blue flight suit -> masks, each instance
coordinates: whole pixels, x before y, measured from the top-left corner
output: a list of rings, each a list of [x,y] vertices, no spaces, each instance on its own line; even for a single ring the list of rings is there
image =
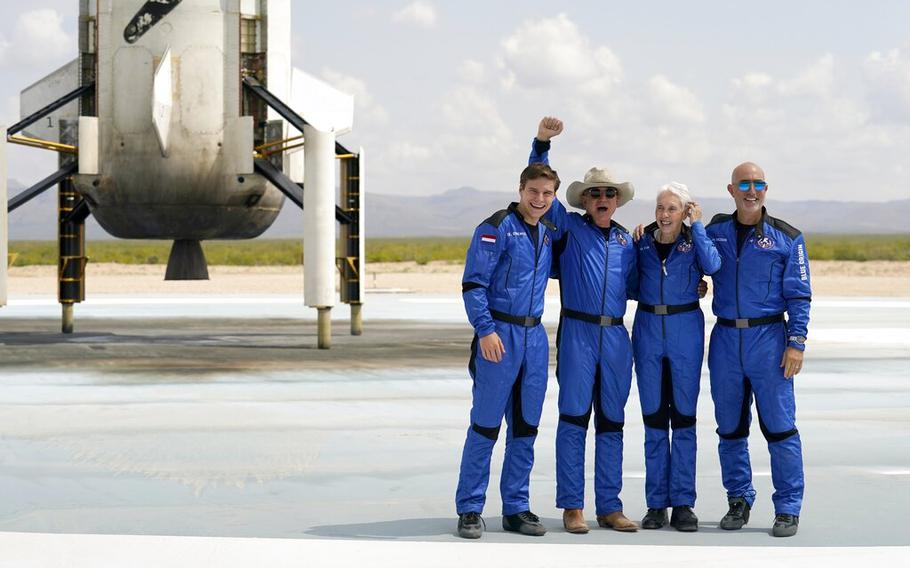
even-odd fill
[[[537,226],[537,242],[531,241],[532,234],[513,203],[509,207],[494,214],[477,227],[468,250],[462,283],[465,308],[474,332],[468,371],[473,379],[471,421],[464,447],[456,496],[456,513],[483,512],[489,476],[491,455],[504,415],[507,423],[506,446],[500,486],[504,516],[529,510],[529,479],[534,459],[533,445],[536,438],[547,384],[549,347],[545,328],[540,322],[552,256],[552,224],[542,220]],[[501,363],[487,361],[478,351],[478,339],[496,331],[505,348]]]
[[[637,382],[645,428],[646,500],[648,508],[664,508],[672,506],[694,506],[696,497],[696,410],[704,348],[704,316],[699,306],[698,285],[703,275],[715,273],[721,267],[721,258],[699,220],[690,227],[685,225],[665,260],[660,259],[653,234],[658,230],[657,222],[649,225],[638,243],[639,295],[632,335]],[[672,450],[669,431],[672,425]]]
[[[722,268],[713,275],[714,289],[713,310],[718,320],[711,333],[709,359],[712,397],[714,401],[723,482],[729,497],[744,497],[751,508],[755,498],[748,449],[748,439],[753,393],[755,398],[761,430],[768,443],[774,492],[772,498],[776,514],[800,515],[804,484],[801,441],[795,422],[794,380],[785,377],[779,363],[787,346],[802,350],[805,346],[789,338],[807,335],[811,294],[808,257],[802,233],[787,223],[769,216],[763,207],[761,221],[752,229],[738,251],[736,215],[717,214],[706,229],[722,258]]]
[[[560,388],[558,403],[560,415],[556,439],[557,492],[556,507],[566,509],[584,508],[585,462],[586,434],[593,406],[595,418],[595,503],[598,517],[622,510],[621,502],[624,410],[631,387],[632,353],[629,335],[623,323],[627,300],[637,289],[637,256],[634,243],[627,230],[614,221],[608,229],[598,228],[589,216],[567,211],[561,203],[555,200],[547,216],[556,226],[557,241],[554,253],[554,277],[559,277],[562,309],[557,340],[557,378]],[[534,142],[528,163],[547,162],[547,153]]]

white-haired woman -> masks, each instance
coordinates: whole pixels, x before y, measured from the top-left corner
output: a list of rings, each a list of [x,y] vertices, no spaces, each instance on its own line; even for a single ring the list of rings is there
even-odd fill
[[[645,427],[646,493],[648,511],[642,521],[642,529],[658,529],[667,524],[667,507],[673,508],[670,524],[679,531],[697,531],[698,520],[693,510],[696,498],[695,483],[696,449],[695,417],[704,347],[704,317],[699,305],[699,284],[702,278],[719,270],[721,260],[701,221],[701,210],[684,184],[674,182],[662,187],[657,196],[654,223],[635,231],[638,237],[639,302],[634,321],[632,340],[638,388]],[[691,223],[688,227],[683,222],[687,217]]]

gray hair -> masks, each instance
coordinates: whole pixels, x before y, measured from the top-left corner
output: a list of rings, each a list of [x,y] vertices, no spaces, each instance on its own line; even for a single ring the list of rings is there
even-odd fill
[[[661,187],[657,195],[656,200],[659,201],[662,196],[668,193],[673,195],[679,199],[683,210],[685,210],[687,206],[692,200],[688,187],[684,184],[675,181]]]

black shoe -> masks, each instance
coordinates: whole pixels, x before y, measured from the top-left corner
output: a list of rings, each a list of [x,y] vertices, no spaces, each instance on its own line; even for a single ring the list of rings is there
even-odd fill
[[[504,515],[502,519],[502,525],[504,530],[532,536],[541,536],[546,533],[546,529],[541,523],[539,517],[529,511],[525,511],[512,515]]]
[[[485,524],[480,514],[475,512],[469,512],[459,515],[458,526],[458,535],[463,538],[472,539],[476,539],[480,538],[485,528]]]
[[[728,499],[729,509],[725,516],[721,520],[719,524],[720,528],[726,530],[736,530],[741,529],[744,525],[748,523],[750,512],[750,506],[743,497],[733,497]]]
[[[647,512],[641,522],[641,529],[659,529],[663,527],[667,524],[668,520],[666,508],[648,508]]]
[[[698,529],[698,519],[690,506],[677,506],[672,508],[672,513],[670,521],[670,525],[680,532],[696,532]]]
[[[787,537],[795,535],[797,532],[799,521],[799,516],[787,514],[777,514],[772,529],[772,535],[776,537]]]

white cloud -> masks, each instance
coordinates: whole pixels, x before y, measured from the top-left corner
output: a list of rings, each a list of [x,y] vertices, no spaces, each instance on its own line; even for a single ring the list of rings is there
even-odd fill
[[[666,77],[662,75],[656,75],[650,79],[648,86],[652,107],[654,115],[666,122],[697,124],[705,123],[705,115],[701,103],[694,94],[688,89],[672,82]]]
[[[6,58],[7,52],[10,44],[2,34],[0,34],[0,64],[4,63]]]
[[[406,6],[394,14],[392,18],[393,22],[409,24],[424,28],[431,28],[435,27],[437,20],[437,14],[435,9],[431,4],[418,0]]]
[[[512,76],[511,82],[526,88],[540,88],[557,83],[571,84],[573,88],[584,93],[599,92],[602,96],[612,91],[614,86],[622,81],[623,71],[619,59],[608,47],[594,45],[565,14],[559,14],[555,17],[525,22],[513,33],[502,41],[503,55],[500,63]]]
[[[563,167],[582,171],[594,163],[605,164],[619,172],[632,171],[634,162],[646,157],[659,163],[702,162],[712,153],[706,130],[707,117],[702,104],[693,91],[658,74],[645,83],[630,83],[625,77],[621,60],[609,47],[588,36],[564,13],[554,17],[524,22],[501,42],[501,52],[496,60],[502,74],[501,88],[507,92],[510,107],[517,104],[529,108],[537,107],[539,114],[555,114],[566,121],[567,134],[556,143]],[[609,148],[609,155],[604,155],[604,148]]]
[[[460,66],[458,70],[460,78],[464,81],[470,83],[482,83],[486,77],[486,68],[484,64],[475,60],[469,60],[464,61]]]
[[[63,27],[63,16],[54,9],[39,9],[23,13],[18,17],[13,34],[13,42],[17,55],[17,60],[26,64],[35,64],[63,62],[76,57],[77,53],[76,36],[66,32]]]
[[[389,120],[389,112],[375,100],[368,90],[365,81],[328,68],[322,71],[322,78],[337,89],[354,95],[355,113],[354,121],[356,130],[358,122],[381,126],[388,124]]]
[[[432,150],[424,146],[404,141],[392,143],[389,150],[389,157],[397,163],[424,161],[428,159],[433,155]]]
[[[831,54],[827,54],[804,70],[797,76],[792,79],[781,81],[777,88],[778,92],[785,96],[828,97],[834,95],[835,77],[835,63],[834,58]]]
[[[876,51],[871,53],[864,62],[864,78],[867,84],[868,96],[872,112],[876,119],[884,121],[910,121],[910,59],[903,54],[900,49],[894,49],[884,53]]]
[[[484,164],[500,161],[503,150],[514,146],[517,142],[510,128],[500,113],[501,107],[486,89],[470,86],[460,86],[445,96],[439,107],[444,123],[443,132],[438,139],[444,155],[457,156],[461,159],[467,159]]]

